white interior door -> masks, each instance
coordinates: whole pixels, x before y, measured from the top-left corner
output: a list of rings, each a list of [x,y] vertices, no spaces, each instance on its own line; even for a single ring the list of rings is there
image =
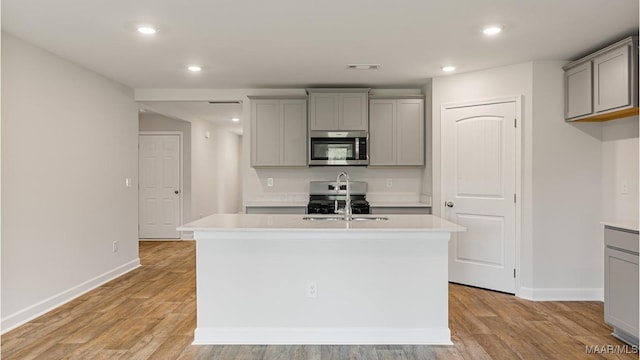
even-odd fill
[[[488,103],[456,107],[445,107],[443,111],[444,126],[443,145],[443,216],[467,228],[467,232],[452,234],[449,255],[449,279],[453,282],[511,293],[515,293],[516,193],[516,100],[510,102]]]
[[[180,135],[172,135],[140,134],[139,140],[139,238],[164,239],[172,239],[181,238],[176,228],[181,223],[181,210],[180,206],[181,190],[180,162],[181,150]]]

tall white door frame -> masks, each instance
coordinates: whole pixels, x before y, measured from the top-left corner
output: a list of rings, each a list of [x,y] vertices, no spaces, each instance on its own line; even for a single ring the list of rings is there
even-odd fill
[[[437,205],[442,217],[446,212],[446,195],[447,188],[444,182],[446,173],[443,168],[447,165],[445,159],[447,158],[446,149],[446,117],[445,113],[449,109],[471,106],[485,105],[508,102],[515,102],[516,107],[515,111],[517,120],[515,146],[515,173],[515,194],[516,198],[515,211],[515,269],[516,273],[515,282],[515,295],[519,296],[521,280],[521,275],[520,267],[521,263],[522,221],[523,197],[522,182],[522,130],[524,125],[522,116],[523,112],[523,96],[521,95],[510,96],[471,100],[459,102],[445,103],[441,105],[440,118],[440,179],[440,204]]]
[[[184,136],[182,131],[139,131],[139,136],[175,135],[179,137],[179,181],[179,220],[180,224],[184,224],[184,169],[183,165],[184,149],[183,150],[184,143],[183,136]],[[182,239],[182,232],[179,232],[179,239]],[[140,225],[140,215],[138,215],[138,222]],[[140,191],[138,188],[138,198],[140,195]],[[167,240],[173,240],[172,238]],[[140,212],[140,209],[137,210]]]

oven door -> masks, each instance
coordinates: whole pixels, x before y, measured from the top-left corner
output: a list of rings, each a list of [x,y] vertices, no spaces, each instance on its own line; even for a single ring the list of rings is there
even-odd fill
[[[368,159],[366,137],[366,133],[358,132],[311,132],[310,137],[309,165],[368,165]]]

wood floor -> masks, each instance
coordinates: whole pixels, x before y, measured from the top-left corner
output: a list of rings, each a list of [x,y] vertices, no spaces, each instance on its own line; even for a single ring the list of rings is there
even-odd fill
[[[20,359],[217,359],[225,360],[246,359],[365,359],[369,360],[410,359],[639,359],[633,350],[610,336],[611,329],[603,323],[603,304],[598,302],[530,302],[509,295],[450,284],[450,325],[454,346],[195,346],[191,345],[196,322],[195,281],[195,242],[140,242],[141,267],[2,336],[1,358],[5,360]],[[598,352],[588,354],[587,348]]]

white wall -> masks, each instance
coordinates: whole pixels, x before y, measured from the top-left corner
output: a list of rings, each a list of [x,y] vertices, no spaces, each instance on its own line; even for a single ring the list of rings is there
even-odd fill
[[[218,141],[217,152],[220,160],[218,164],[218,186],[217,190],[220,195],[218,199],[217,207],[219,213],[236,213],[242,211],[242,192],[241,169],[241,161],[242,141],[243,137],[231,132],[222,130],[218,132],[217,142]]]
[[[2,160],[2,225],[1,294],[2,330],[6,331],[62,303],[99,284],[138,266],[137,217],[137,146],[138,116],[132,90],[2,32],[2,107]],[[132,178],[134,187],[125,188],[125,178]],[[112,241],[119,241],[117,254],[112,252]]]
[[[191,152],[192,156],[192,213],[195,219],[217,213],[235,213],[240,211],[241,191],[240,185],[241,181],[238,166],[240,137],[207,121],[198,120],[192,122]],[[209,138],[204,137],[209,131]]]
[[[638,135],[639,131],[638,116],[602,123],[603,139],[602,147],[603,153],[602,157],[603,205],[603,219],[624,224],[633,224],[638,222],[639,213],[638,204],[639,194],[638,190],[639,180],[638,176],[639,170],[639,146]],[[623,184],[627,184],[627,193],[624,194]]]
[[[440,113],[442,104],[515,95],[523,95],[522,124],[522,199],[520,254],[517,262],[520,269],[518,295],[535,299],[597,299],[602,297],[602,255],[599,222],[601,218],[600,182],[601,166],[600,131],[598,125],[565,123],[563,117],[563,77],[561,60],[519,64],[470,73],[433,78],[433,162],[434,204],[441,204],[441,124]],[[440,213],[440,207],[436,206],[433,213]]]
[[[193,118],[182,120],[170,118],[159,114],[147,113],[140,115],[140,130],[161,131],[166,131],[170,130],[183,132],[183,179],[184,223],[189,222],[214,213],[235,213],[241,211],[241,183],[240,164],[241,150],[240,146],[242,137],[210,122]],[[208,131],[209,138],[204,137]]]
[[[600,193],[602,188],[601,173],[602,154],[601,135],[601,124],[564,122],[564,74],[561,67],[566,62],[533,62],[533,127],[531,148],[526,150],[532,152],[533,158],[531,178],[532,186],[532,203],[531,224],[533,255],[533,281],[529,297],[536,299],[588,299],[595,300],[603,298],[603,246],[601,234],[602,208]]]

